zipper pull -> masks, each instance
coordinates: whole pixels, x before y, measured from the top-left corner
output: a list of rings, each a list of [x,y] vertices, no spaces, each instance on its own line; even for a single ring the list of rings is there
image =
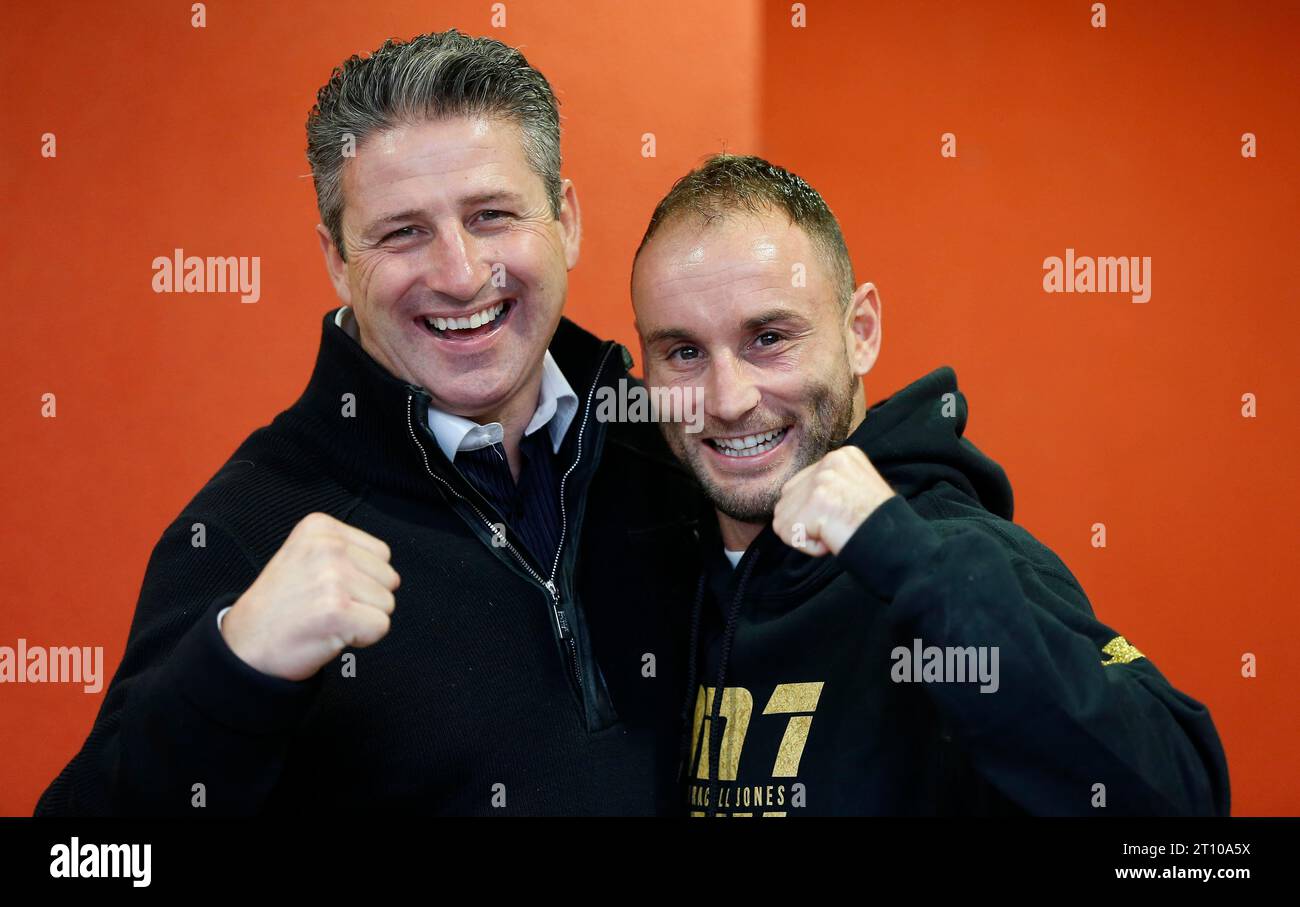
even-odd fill
[[[567,621],[567,617],[563,609],[560,604],[560,598],[558,590],[553,581],[548,580],[544,585],[551,594],[553,598],[553,611],[556,621],[558,630],[561,640],[568,640],[572,635]]]

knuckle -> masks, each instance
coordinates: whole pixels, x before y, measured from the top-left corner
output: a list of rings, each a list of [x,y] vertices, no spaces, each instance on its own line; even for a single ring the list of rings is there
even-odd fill
[[[325,589],[320,598],[322,605],[329,614],[341,616],[348,610],[350,599],[338,585],[332,585]]]
[[[350,631],[351,622],[342,608],[330,608],[324,616],[320,625],[322,633],[327,636],[347,636]]]
[[[336,535],[331,534],[318,537],[317,542],[318,550],[331,557],[341,557],[346,553],[347,547],[346,542],[340,537]]]
[[[332,521],[328,515],[322,512],[311,512],[301,519],[295,528],[310,532],[315,532],[324,529],[329,526]]]

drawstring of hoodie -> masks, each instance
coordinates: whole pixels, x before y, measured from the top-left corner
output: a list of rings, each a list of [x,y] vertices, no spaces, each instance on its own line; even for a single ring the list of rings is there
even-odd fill
[[[706,780],[708,793],[706,815],[712,818],[717,808],[717,789],[715,776],[720,762],[723,735],[721,708],[730,656],[745,588],[758,557],[758,550],[753,550],[741,574],[726,619],[720,655],[719,667],[709,719],[709,747],[708,770]],[[682,749],[682,776],[689,772],[695,734],[692,703],[698,673],[697,666],[700,619],[702,615],[707,569],[701,575],[691,617],[687,700],[683,710],[683,720],[686,727]]]
[[[701,570],[691,611],[690,622],[686,692],[681,714],[680,734],[678,784],[685,785],[693,739],[693,707],[695,699],[695,687],[698,679],[697,658],[700,623],[705,595],[707,568]]]

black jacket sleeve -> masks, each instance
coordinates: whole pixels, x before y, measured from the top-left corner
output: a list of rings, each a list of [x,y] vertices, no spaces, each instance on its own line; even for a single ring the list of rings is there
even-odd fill
[[[213,521],[183,514],[163,534],[150,559],[124,653],[86,742],[37,802],[36,816],[131,815],[248,815],[260,810],[279,776],[292,730],[309,706],[319,685],[319,675],[300,683],[266,675],[246,664],[228,648],[217,626],[217,612],[237,599],[260,572],[235,541]],[[204,544],[196,548],[194,524],[203,522]]]
[[[970,504],[944,498],[938,519],[930,523],[904,498],[895,494],[863,523],[840,552],[839,561],[865,588],[885,602],[894,625],[926,646],[998,647],[999,682],[996,691],[982,692],[980,683],[927,683],[926,689],[977,772],[1009,798],[1031,813],[1057,815],[1229,815],[1228,765],[1207,707],[1172,687],[1147,657],[1095,618],[1082,588],[1057,557],[1023,529]]]

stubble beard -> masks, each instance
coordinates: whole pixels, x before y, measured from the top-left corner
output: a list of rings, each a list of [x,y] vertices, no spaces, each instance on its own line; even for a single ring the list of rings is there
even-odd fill
[[[784,484],[802,469],[816,462],[844,442],[852,426],[857,379],[850,373],[845,380],[838,382],[839,392],[830,383],[811,386],[809,416],[791,426],[791,430],[799,429],[800,444],[786,473],[762,488],[751,491],[730,488],[716,481],[703,463],[705,452],[695,443],[683,440],[681,428],[677,427],[671,443],[677,455],[691,470],[715,508],[732,519],[743,523],[764,524],[770,521]]]

